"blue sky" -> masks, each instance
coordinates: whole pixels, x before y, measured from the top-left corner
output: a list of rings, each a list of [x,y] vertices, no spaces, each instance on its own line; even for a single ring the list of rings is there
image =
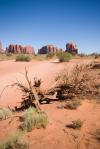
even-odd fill
[[[0,0],[0,39],[3,43],[4,47],[8,46],[11,42],[13,44],[32,45],[35,49],[36,50],[47,44],[53,44],[57,46],[60,48],[65,49],[65,46],[67,42],[71,42],[71,41],[76,43],[79,49],[79,52],[86,53],[99,52],[100,54],[100,0]]]

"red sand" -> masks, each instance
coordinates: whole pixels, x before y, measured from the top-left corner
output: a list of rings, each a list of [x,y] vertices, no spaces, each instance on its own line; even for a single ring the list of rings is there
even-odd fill
[[[26,137],[30,144],[30,149],[34,149],[32,148],[39,149],[99,149],[100,147],[100,143],[95,139],[93,134],[97,128],[100,128],[100,105],[95,102],[96,101],[91,101],[85,100],[80,107],[76,110],[72,110],[60,109],[56,107],[59,106],[63,103],[57,102],[47,105],[42,105],[42,109],[46,112],[49,118],[49,124],[46,129],[40,129],[34,130],[26,135]],[[56,75],[63,69],[67,67],[69,71],[76,63],[88,63],[89,61],[72,60],[71,62],[67,63],[62,63],[60,64],[55,61],[50,61],[32,62],[26,63],[28,62],[20,62],[8,61],[0,62],[0,94],[6,85],[10,85],[16,81],[16,78],[24,83],[25,83],[25,78],[23,74],[24,72],[25,67],[28,69],[30,78],[33,79],[34,77],[35,76],[42,79],[43,83],[42,85],[43,89],[46,89],[53,85],[52,84]],[[15,88],[7,88],[2,95],[0,99],[0,107],[14,106],[19,104],[17,103],[21,101],[21,92]],[[10,124],[11,119],[0,121],[0,138],[1,140],[5,138],[8,134],[14,131],[18,128],[19,123],[18,118],[15,118]],[[83,126],[81,130],[75,130],[67,128],[66,125],[67,124],[76,119],[81,119],[83,122]]]

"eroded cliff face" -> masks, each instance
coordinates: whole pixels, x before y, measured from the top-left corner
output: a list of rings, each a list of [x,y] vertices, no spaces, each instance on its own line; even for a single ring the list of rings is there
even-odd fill
[[[34,53],[34,48],[31,46],[24,46],[16,44],[16,45],[11,44],[6,48],[6,52],[12,53],[16,53],[29,54],[34,54],[35,52]]]
[[[76,44],[72,43],[68,43],[66,44],[66,48],[65,52],[69,52],[75,54],[79,53],[78,52],[78,50]]]
[[[39,54],[44,54],[51,53],[55,53],[59,51],[60,50],[56,47],[52,45],[48,45],[44,46],[40,49],[38,51]]]

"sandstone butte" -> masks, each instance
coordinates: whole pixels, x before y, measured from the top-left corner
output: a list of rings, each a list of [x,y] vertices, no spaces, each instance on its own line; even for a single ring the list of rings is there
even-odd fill
[[[59,50],[56,46],[52,45],[48,45],[44,46],[40,49],[38,51],[39,54],[44,54],[51,53],[55,53],[59,51]]]
[[[65,52],[69,52],[73,54],[77,54],[78,52],[78,50],[76,44],[72,43],[68,43],[66,44],[66,48]]]
[[[11,44],[6,48],[6,52],[11,53],[17,53],[30,54],[35,54],[34,49],[32,46],[24,46],[16,44],[16,45]]]

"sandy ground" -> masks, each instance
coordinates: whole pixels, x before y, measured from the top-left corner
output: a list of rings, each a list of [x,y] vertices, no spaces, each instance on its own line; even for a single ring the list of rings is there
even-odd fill
[[[10,61],[6,61],[4,62],[0,62],[0,94],[6,86],[12,84],[18,80],[22,82],[24,84],[26,84],[25,76],[25,67],[28,71],[28,74],[32,81],[34,78],[34,77],[38,78],[42,80],[42,87],[46,89],[48,86],[52,85],[52,81],[54,80],[54,77],[66,66],[56,63],[56,61],[51,61],[33,62],[28,62],[30,63],[24,62],[18,62]],[[19,96],[21,95],[18,89],[17,91],[16,88],[7,87],[2,95],[0,99],[0,106],[13,106],[19,101],[21,97]]]
[[[76,110],[69,110],[61,108],[57,108],[63,103],[57,102],[47,105],[42,105],[42,109],[46,112],[49,118],[49,123],[46,129],[40,129],[34,130],[26,135],[27,140],[30,144],[30,149],[34,149],[32,148],[39,149],[98,149],[100,148],[100,144],[94,137],[94,133],[97,128],[100,128],[100,105],[93,101],[84,100],[81,106]],[[0,93],[1,93],[5,86],[9,85],[13,83],[18,79],[19,80],[25,84],[25,79],[24,75],[25,67],[28,69],[29,75],[29,76],[32,80],[34,77],[41,78],[43,82],[42,85],[43,89],[45,89],[49,88],[53,84],[55,76],[63,69],[66,68],[70,71],[75,64],[80,63],[87,63],[91,61],[89,59],[89,61],[72,60],[72,61],[68,63],[64,63],[60,64],[55,60],[53,61],[43,61],[39,62],[37,61],[26,63],[28,62],[20,62],[8,61],[0,62]],[[5,90],[0,99],[0,107],[5,107],[9,106],[14,107],[12,106],[18,105],[21,100],[22,95],[20,91],[15,88],[10,87]],[[9,133],[13,132],[18,128],[19,124],[19,122],[17,118],[15,118],[12,122],[9,119],[4,121],[0,121],[0,140],[3,140]],[[81,119],[83,122],[83,126],[81,130],[74,130],[66,127],[67,124],[76,119]]]

